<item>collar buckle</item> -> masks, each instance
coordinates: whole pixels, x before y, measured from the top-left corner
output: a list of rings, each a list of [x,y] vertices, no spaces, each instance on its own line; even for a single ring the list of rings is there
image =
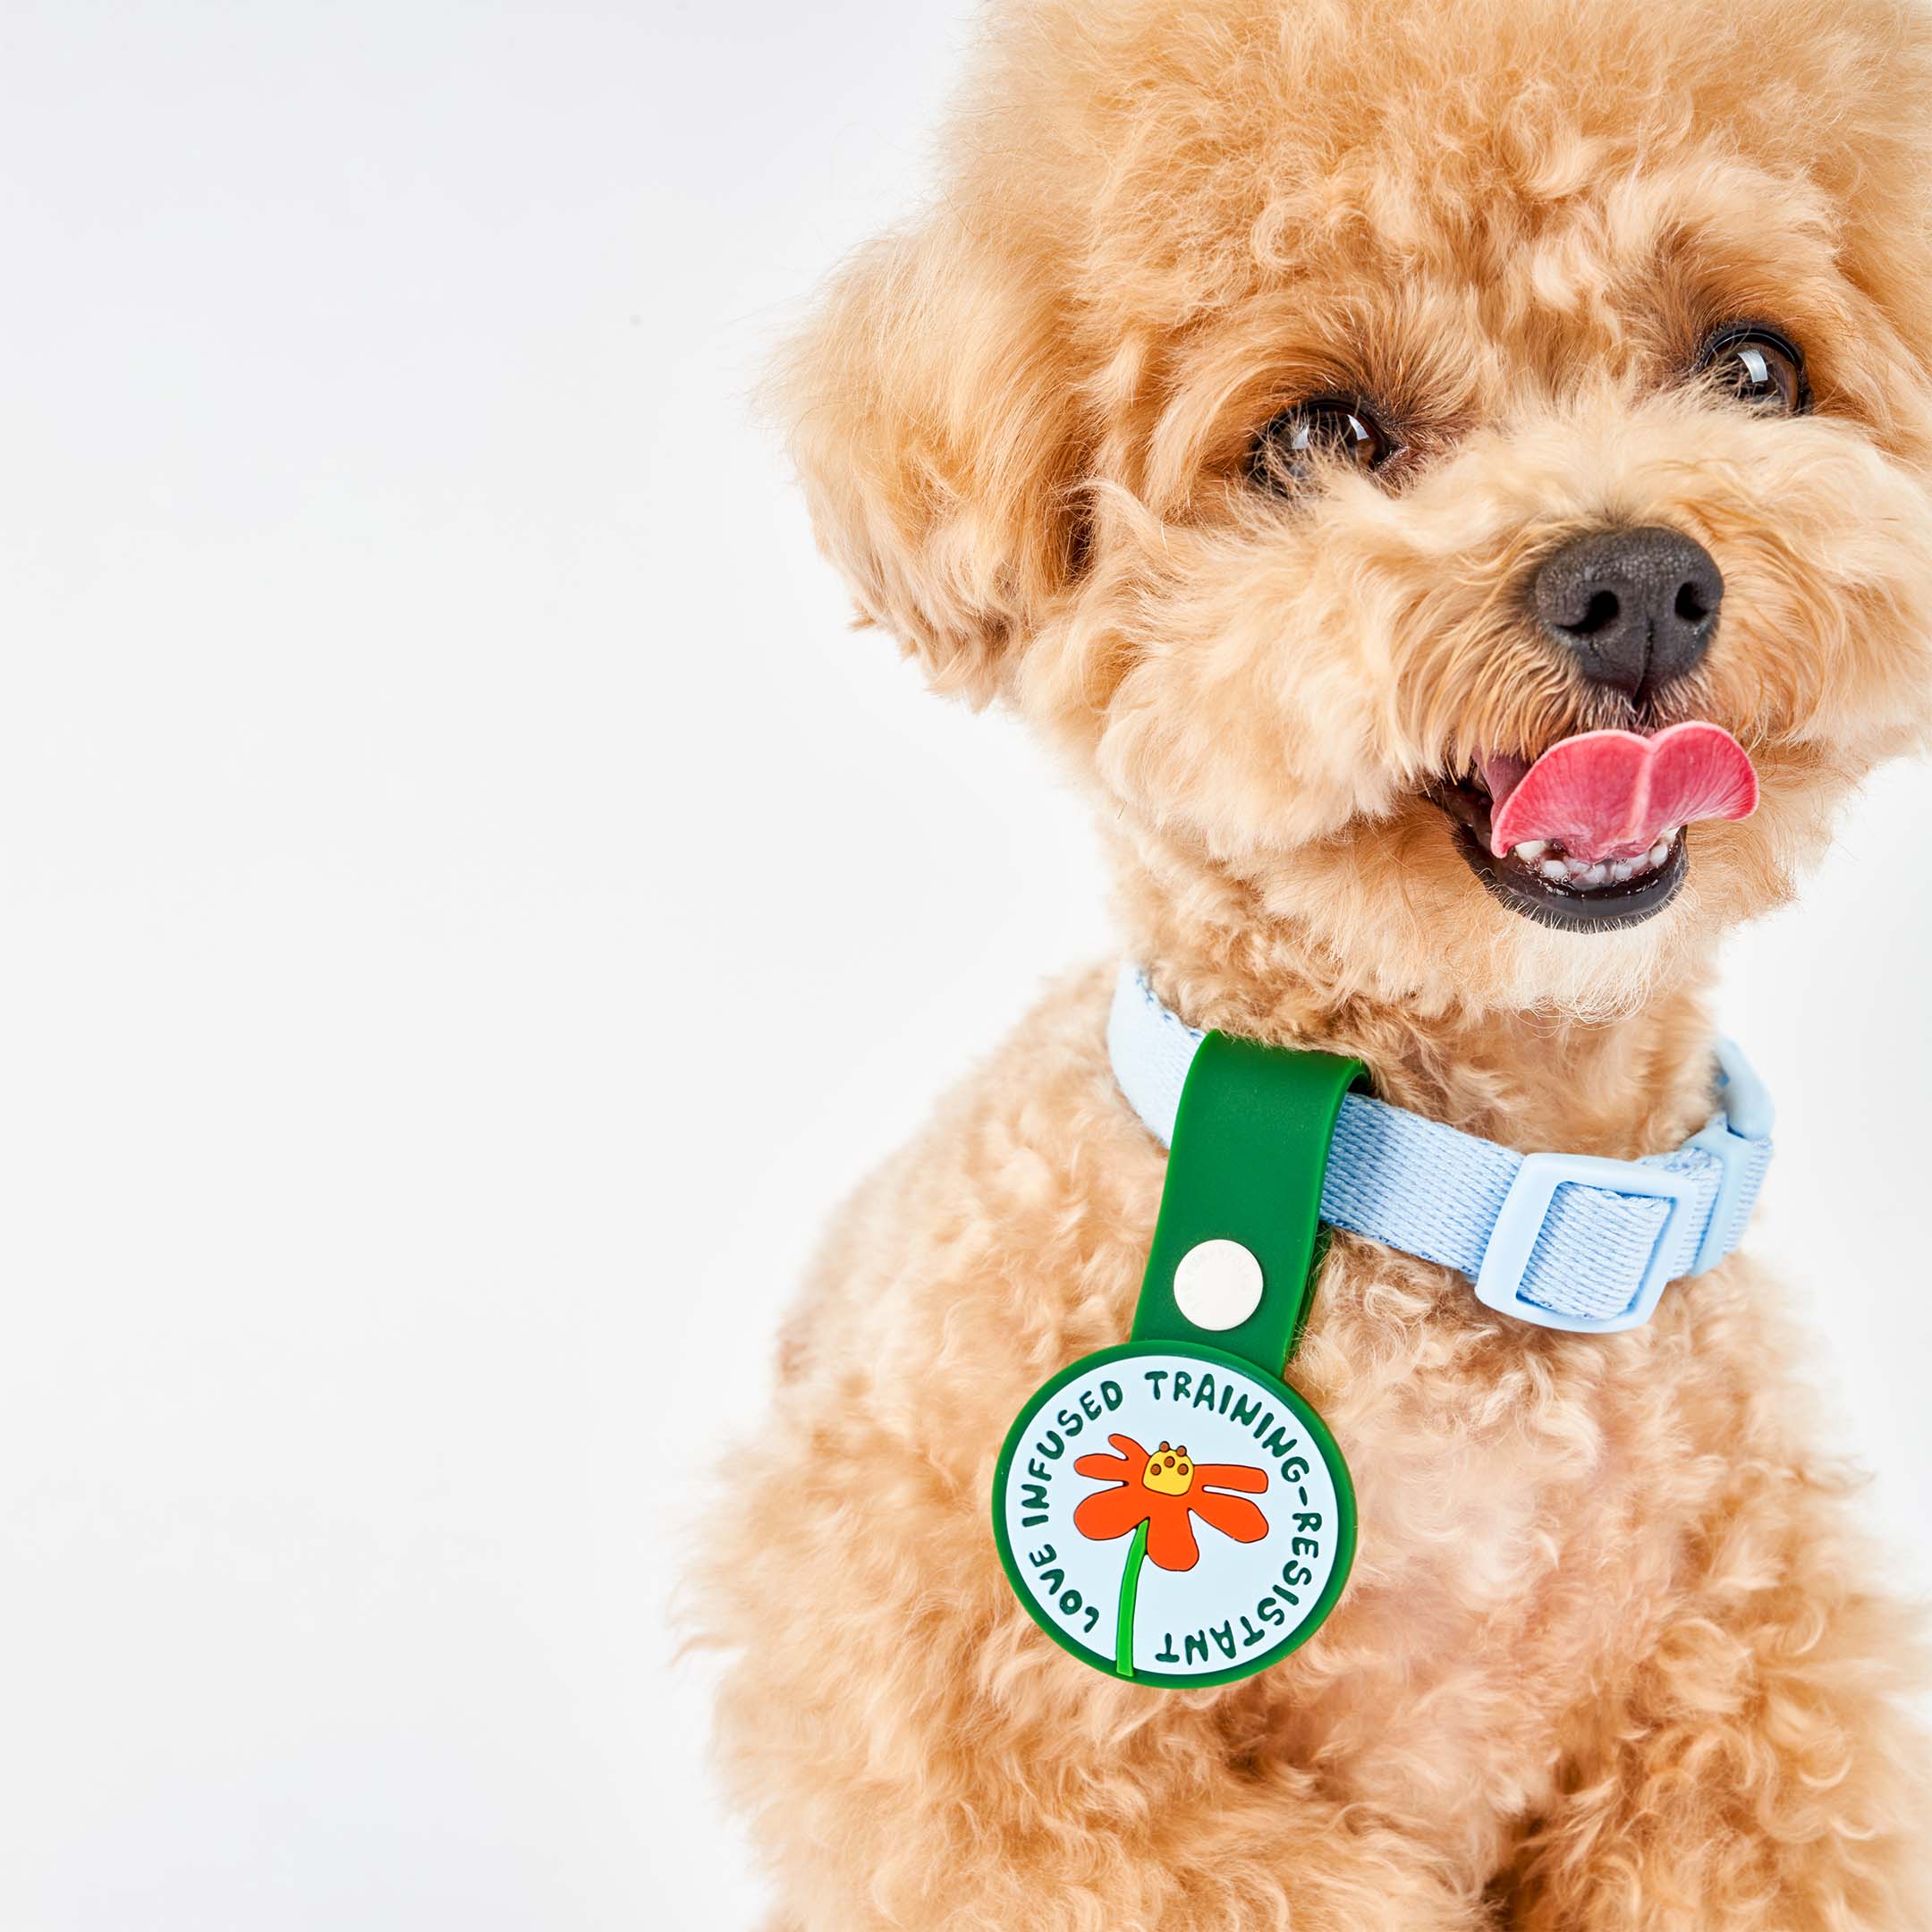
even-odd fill
[[[1673,1265],[1681,1258],[1688,1218],[1696,1199],[1695,1176],[1656,1165],[1554,1152],[1525,1155],[1492,1229],[1474,1284],[1479,1300],[1496,1311],[1538,1326],[1572,1333],[1607,1334],[1634,1328],[1648,1320],[1669,1281],[1690,1270]],[[1524,1280],[1558,1189],[1567,1185],[1580,1185],[1628,1197],[1659,1199],[1670,1204],[1643,1276],[1630,1304],[1606,1317],[1567,1313],[1527,1298]]]
[[[1716,1043],[1720,1109],[1689,1144],[1716,1157],[1721,1169],[1717,1193],[1699,1250],[1689,1272],[1702,1275],[1736,1249],[1759,1191],[1769,1158],[1775,1110],[1770,1095],[1737,1044],[1722,1037]]]

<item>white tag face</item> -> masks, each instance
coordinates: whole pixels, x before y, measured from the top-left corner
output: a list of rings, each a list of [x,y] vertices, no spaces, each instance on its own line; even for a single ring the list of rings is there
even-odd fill
[[[1160,1685],[1214,1683],[1244,1676],[1280,1659],[1313,1632],[1340,1594],[1354,1549],[1354,1505],[1346,1470],[1326,1429],[1302,1399],[1234,1356],[1193,1343],[1131,1343],[1082,1358],[1033,1396],[1009,1433],[995,1486],[995,1528],[1009,1577],[1031,1616],[1064,1648],[1106,1673]]]

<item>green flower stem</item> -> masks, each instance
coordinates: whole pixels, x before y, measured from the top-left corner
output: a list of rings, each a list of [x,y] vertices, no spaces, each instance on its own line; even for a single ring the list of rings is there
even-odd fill
[[[1135,1530],[1128,1552],[1120,1590],[1116,1631],[1116,1674],[1124,1679],[1132,1679],[1135,1674],[1132,1660],[1132,1643],[1139,1581],[1148,1542],[1149,1523],[1144,1519]]]

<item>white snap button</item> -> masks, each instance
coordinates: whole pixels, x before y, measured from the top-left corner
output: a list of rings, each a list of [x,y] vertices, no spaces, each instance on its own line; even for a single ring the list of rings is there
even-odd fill
[[[1229,1239],[1215,1239],[1197,1244],[1183,1256],[1174,1271],[1174,1295],[1182,1313],[1196,1326],[1211,1331],[1227,1330],[1240,1325],[1255,1312],[1262,1298],[1264,1281],[1259,1261],[1243,1244]]]

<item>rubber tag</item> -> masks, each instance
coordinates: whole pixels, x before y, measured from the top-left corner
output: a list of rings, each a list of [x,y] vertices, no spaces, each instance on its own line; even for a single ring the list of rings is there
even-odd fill
[[[1343,1591],[1356,1546],[1355,1501],[1345,1462],[1320,1417],[1279,1377],[1298,1337],[1322,1241],[1318,1216],[1322,1180],[1341,1098],[1367,1078],[1360,1062],[1209,1034],[1197,1052],[1180,1104],[1163,1196],[1131,1341],[1075,1360],[1037,1392],[1009,1429],[996,1470],[992,1515],[1001,1561],[1022,1606],[1055,1643],[1099,1671],[1150,1685],[1201,1686],[1234,1681],[1278,1661],[1312,1636]]]

